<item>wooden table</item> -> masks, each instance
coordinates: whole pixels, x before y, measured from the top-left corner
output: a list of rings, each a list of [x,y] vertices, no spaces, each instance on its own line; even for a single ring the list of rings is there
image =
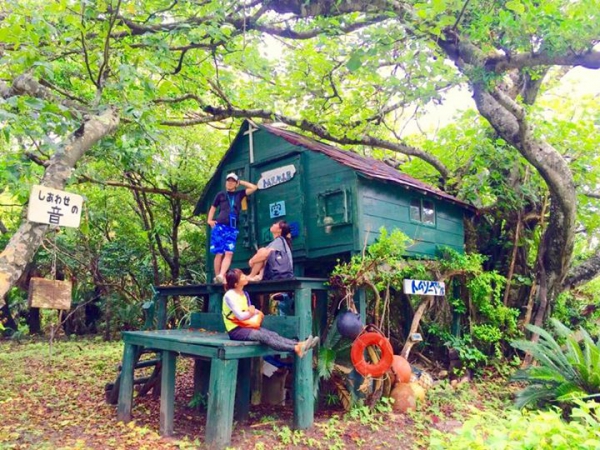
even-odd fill
[[[123,332],[124,349],[118,405],[118,419],[125,422],[131,420],[133,389],[133,371],[136,357],[143,348],[160,350],[162,360],[160,414],[160,433],[169,436],[173,433],[173,423],[176,359],[180,354],[198,357],[203,373],[209,372],[207,419],[205,440],[207,445],[214,448],[223,448],[230,442],[233,424],[234,406],[239,418],[244,419],[248,415],[250,403],[250,368],[251,358],[282,353],[256,342],[230,340],[223,327],[221,312],[223,285],[161,286],[155,287],[157,302],[158,331]],[[295,314],[291,316],[265,316],[263,326],[289,338],[304,339],[310,334],[313,326],[313,299],[319,312],[318,321],[326,321],[327,292],[328,288],[325,279],[305,278],[291,279],[248,284],[245,289],[252,293],[295,292]],[[310,428],[314,421],[312,349],[302,358],[294,357],[294,385],[293,392],[294,414],[294,426],[297,430]],[[167,299],[172,296],[201,296],[205,298],[205,312],[193,313],[191,330],[166,330],[166,311]],[[214,331],[193,331],[198,329],[205,329]]]
[[[234,405],[240,418],[246,418],[249,410],[250,390],[250,358],[282,353],[255,342],[230,340],[227,334],[202,331],[182,330],[159,330],[146,332],[123,332],[125,345],[118,405],[118,419],[125,422],[130,421],[132,409],[134,357],[141,348],[148,347],[160,350],[162,354],[161,392],[160,403],[160,434],[168,436],[173,434],[173,425],[176,363],[177,356],[184,355],[207,358],[210,362],[210,374],[205,441],[208,446],[214,448],[223,448],[230,442],[232,433]],[[296,375],[305,381],[307,389],[294,389],[294,403],[300,406],[294,420],[302,426],[302,417],[313,417],[312,380],[312,370],[307,373],[298,373],[303,366],[295,363]],[[310,351],[304,358],[310,361],[313,357]]]

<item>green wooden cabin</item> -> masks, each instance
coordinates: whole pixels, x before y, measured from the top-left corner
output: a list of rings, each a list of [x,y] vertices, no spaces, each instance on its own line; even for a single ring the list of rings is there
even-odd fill
[[[244,268],[256,249],[269,243],[271,239],[269,228],[275,221],[283,219],[292,225],[294,261],[296,276],[327,276],[336,259],[346,257],[362,250],[365,242],[371,243],[378,237],[381,226],[391,230],[398,228],[415,241],[409,249],[409,254],[417,257],[432,257],[439,246],[448,246],[462,253],[464,245],[463,217],[476,209],[472,206],[402,173],[380,161],[344,151],[295,133],[267,124],[258,125],[246,120],[205,189],[195,209],[195,214],[207,213],[217,192],[224,189],[226,173],[235,172],[242,179],[257,184],[260,189],[248,198],[247,210],[242,212],[238,226],[240,232],[232,266]],[[207,261],[212,261],[207,245]]]

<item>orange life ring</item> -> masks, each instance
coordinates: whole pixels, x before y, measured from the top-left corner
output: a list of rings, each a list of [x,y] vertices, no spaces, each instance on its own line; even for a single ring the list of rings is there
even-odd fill
[[[379,333],[375,332],[366,332],[357,337],[352,346],[351,351],[351,360],[357,372],[363,376],[370,375],[374,377],[379,377],[389,370],[393,361],[393,349],[388,339]],[[367,363],[364,356],[364,351],[369,346],[375,346],[379,347],[381,354],[380,360],[376,363]]]

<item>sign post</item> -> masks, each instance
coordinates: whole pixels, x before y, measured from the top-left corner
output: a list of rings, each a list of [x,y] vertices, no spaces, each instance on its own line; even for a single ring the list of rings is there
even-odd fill
[[[83,196],[39,185],[34,185],[30,194],[27,219],[32,222],[58,226],[78,228],[80,224],[83,201]],[[70,310],[72,297],[72,285],[70,280],[49,280],[33,276],[30,280],[28,302],[30,308],[43,308],[65,310]],[[52,270],[52,277],[56,278],[56,248]],[[54,324],[51,333],[53,337],[55,330]],[[62,318],[59,313],[59,324]]]

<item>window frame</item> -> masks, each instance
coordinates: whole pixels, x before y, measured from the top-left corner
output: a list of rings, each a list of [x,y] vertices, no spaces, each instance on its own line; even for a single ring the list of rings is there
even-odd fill
[[[412,197],[409,202],[409,219],[411,223],[419,224],[425,226],[432,228],[437,228],[437,210],[435,202],[431,199],[427,198],[416,197]],[[429,203],[432,207],[433,215],[433,222],[424,222],[424,211],[425,209],[424,204],[425,202]],[[413,208],[416,208],[415,202],[418,202],[419,208],[419,219],[415,219],[413,216]]]
[[[347,189],[343,188],[338,188],[317,193],[318,203],[318,218],[317,225],[323,227],[327,226],[331,227],[347,225],[352,223],[352,218],[350,198],[350,194]],[[342,220],[331,223],[325,223],[324,219],[332,216],[328,216],[327,205],[327,197],[331,197],[339,194],[343,195],[343,207],[344,211]]]

